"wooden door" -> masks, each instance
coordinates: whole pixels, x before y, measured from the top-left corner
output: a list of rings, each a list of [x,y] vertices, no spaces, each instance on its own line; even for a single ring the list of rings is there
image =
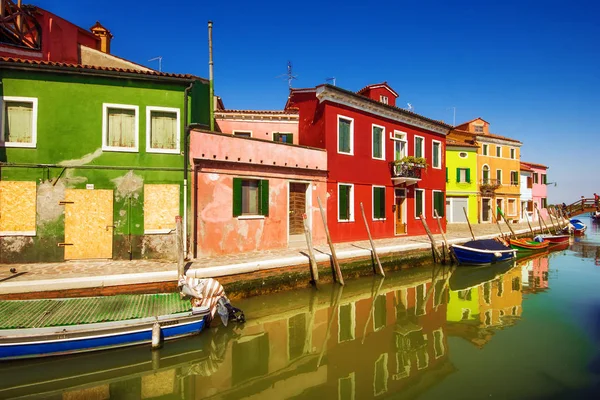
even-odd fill
[[[395,234],[406,234],[406,228],[404,212],[403,208],[404,204],[405,198],[401,197],[395,197],[395,215],[396,213],[395,220]]]
[[[303,219],[304,215],[306,212],[306,192],[307,184],[302,183],[290,182],[289,201],[289,235],[300,235],[304,234]]]
[[[112,259],[113,225],[113,190],[66,189],[65,196],[65,259]]]
[[[482,211],[482,216],[481,218],[482,222],[489,222],[491,218],[490,213],[491,209],[490,205],[491,199],[487,198],[483,198],[482,201],[482,208],[481,213]]]

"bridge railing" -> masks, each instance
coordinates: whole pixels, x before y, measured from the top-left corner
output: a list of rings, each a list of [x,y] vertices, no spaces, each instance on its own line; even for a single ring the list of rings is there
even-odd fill
[[[594,198],[583,198],[566,206],[565,210],[570,218],[571,217],[579,215],[588,212],[596,211],[597,207],[596,202]]]

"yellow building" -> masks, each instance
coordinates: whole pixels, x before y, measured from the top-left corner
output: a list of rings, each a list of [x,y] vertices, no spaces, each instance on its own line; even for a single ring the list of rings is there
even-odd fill
[[[489,133],[489,122],[479,118],[456,126],[446,138],[461,141],[470,140],[478,145],[477,151],[478,187],[478,217],[480,223],[494,222],[492,214],[498,207],[502,210],[507,219],[515,222],[519,220],[520,210],[520,185],[519,181],[520,169],[520,148],[523,143],[517,140]],[[499,217],[496,212],[495,218]]]

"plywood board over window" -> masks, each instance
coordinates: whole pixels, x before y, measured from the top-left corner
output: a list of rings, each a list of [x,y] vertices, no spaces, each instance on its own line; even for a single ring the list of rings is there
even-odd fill
[[[0,181],[0,236],[35,236],[36,232],[36,182],[32,182],[24,181],[20,182],[14,181]]]
[[[173,184],[148,184],[144,186],[144,234],[164,234],[169,233],[175,229],[175,217],[179,215],[180,193],[180,189],[179,185]]]

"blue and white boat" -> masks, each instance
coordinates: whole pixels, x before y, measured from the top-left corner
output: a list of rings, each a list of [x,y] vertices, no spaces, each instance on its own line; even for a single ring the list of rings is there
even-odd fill
[[[587,225],[580,220],[578,219],[570,219],[568,225],[562,230],[566,233],[572,233],[575,235],[583,235],[587,229]]]
[[[515,250],[504,244],[493,239],[481,239],[477,240],[473,240],[460,245],[454,244],[450,246],[452,252],[460,265],[485,265],[512,259],[516,257],[516,250]]]

